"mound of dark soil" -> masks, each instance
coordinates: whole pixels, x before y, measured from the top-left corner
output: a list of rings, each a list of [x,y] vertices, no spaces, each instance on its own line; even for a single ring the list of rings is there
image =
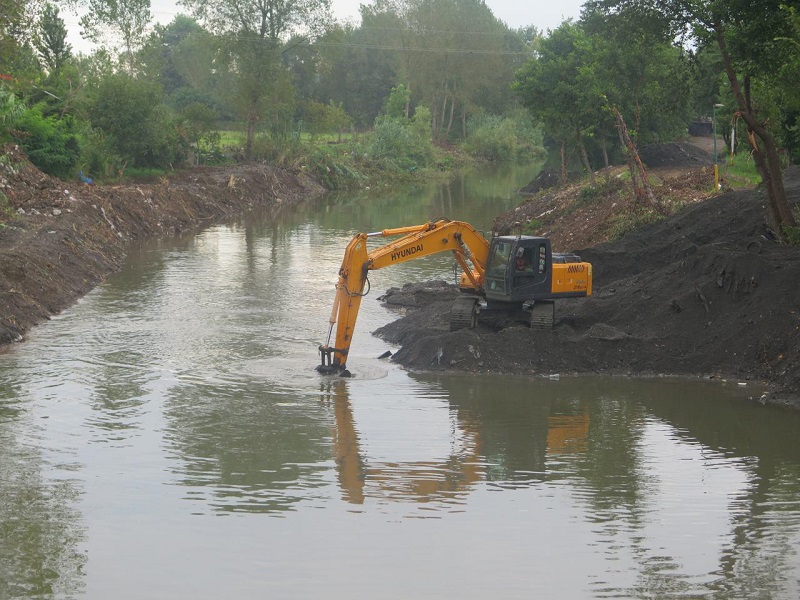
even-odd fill
[[[66,183],[42,174],[14,147],[6,147],[0,154],[0,308],[0,343],[20,340],[27,330],[69,306],[119,267],[129,242],[136,239],[177,234],[240,215],[250,208],[258,206],[280,210],[325,193],[323,187],[304,175],[265,165],[255,165],[190,170],[151,184],[128,184],[101,186]]]
[[[535,375],[556,373],[657,374],[736,378],[769,383],[769,401],[800,403],[800,292],[800,248],[780,244],[771,239],[765,224],[764,196],[760,190],[729,192],[690,206],[665,221],[633,231],[619,240],[579,250],[583,259],[591,261],[594,269],[594,294],[591,298],[559,301],[556,305],[557,323],[553,329],[544,331],[515,326],[496,331],[480,326],[474,330],[448,332],[449,300],[435,301],[378,330],[376,334],[402,346],[393,359],[411,369],[517,373]],[[800,201],[800,167],[786,172],[786,189],[795,207]]]
[[[532,195],[544,190],[550,189],[558,186],[562,184],[561,172],[557,170],[547,169],[543,169],[534,179],[525,186],[519,190],[519,193],[525,195]],[[583,177],[580,173],[571,172],[567,174],[567,182],[574,181]]]
[[[670,143],[656,144],[645,146],[639,149],[639,155],[644,164],[649,168],[670,167],[693,167],[705,165],[713,165],[713,157],[707,152],[690,143]]]

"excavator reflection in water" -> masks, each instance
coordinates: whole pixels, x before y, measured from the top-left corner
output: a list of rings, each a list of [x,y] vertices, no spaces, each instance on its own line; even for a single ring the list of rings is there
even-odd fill
[[[505,429],[486,433],[486,423],[468,407],[455,407],[457,439],[449,456],[440,460],[372,463],[363,455],[346,382],[342,380],[332,380],[321,386],[321,401],[333,407],[335,421],[333,451],[337,467],[337,477],[345,502],[362,505],[368,496],[423,502],[455,499],[473,490],[479,481],[491,481],[510,487],[518,486],[521,479],[530,484],[544,480],[546,459],[555,455],[585,453],[589,429],[589,414],[585,408],[577,415],[538,415],[533,422],[526,422],[524,435],[518,436]],[[530,431],[528,425],[540,431]]]

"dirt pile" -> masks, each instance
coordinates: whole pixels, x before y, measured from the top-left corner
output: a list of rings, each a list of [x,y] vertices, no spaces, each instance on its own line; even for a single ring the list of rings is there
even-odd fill
[[[800,404],[800,248],[774,242],[765,224],[764,194],[759,190],[732,191],[689,206],[668,219],[630,232],[619,240],[577,250],[594,268],[594,294],[591,298],[559,301],[556,305],[556,326],[547,332],[514,325],[495,332],[482,325],[474,330],[448,331],[451,289],[419,309],[406,308],[407,316],[378,330],[375,334],[403,346],[392,359],[409,368],[421,370],[449,370],[547,375],[554,373],[597,373],[627,375],[678,375],[735,378],[769,383],[771,391],[764,400]],[[795,208],[800,204],[800,166],[786,171],[786,189]],[[422,304],[412,288],[402,290],[405,297]]]
[[[18,340],[32,327],[69,306],[119,267],[129,243],[137,239],[183,233],[204,225],[240,215],[248,209],[258,206],[280,210],[325,193],[324,188],[306,176],[265,165],[254,165],[190,170],[152,183],[102,186],[66,183],[42,174],[14,146],[0,150],[0,344]]]
[[[548,180],[540,181],[539,177],[519,192],[528,199],[518,207],[497,217],[493,224],[493,231],[501,235],[510,234],[542,235],[550,238],[556,251],[568,251],[605,242],[646,222],[651,216],[643,212],[633,201],[627,167],[615,166],[597,172],[594,183],[587,184],[582,178],[573,177],[567,185],[554,187],[542,187]],[[648,160],[648,175],[656,197],[669,210],[673,211],[687,205],[703,201],[713,194],[713,174],[710,154],[693,143],[671,143],[644,147],[640,155]],[[707,139],[695,138],[697,144],[707,144]]]
[[[639,156],[648,168],[713,166],[713,158],[710,154],[692,143],[673,143],[655,144],[644,146],[639,150]]]

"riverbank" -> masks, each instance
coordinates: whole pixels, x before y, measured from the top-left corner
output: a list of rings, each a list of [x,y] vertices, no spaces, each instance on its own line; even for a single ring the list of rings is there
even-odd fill
[[[263,164],[215,168],[196,168],[151,183],[97,186],[62,181],[40,173],[16,147],[6,147],[0,154],[0,319],[0,344],[22,340],[30,329],[70,306],[120,267],[130,242],[141,239],[179,235],[212,223],[223,222],[256,207],[267,208],[276,212],[290,210],[299,203],[321,197],[327,191],[317,181],[298,171],[293,172]]]

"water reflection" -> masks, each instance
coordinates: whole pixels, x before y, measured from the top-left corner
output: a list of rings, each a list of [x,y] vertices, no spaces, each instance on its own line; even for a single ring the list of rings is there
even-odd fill
[[[24,432],[29,436],[33,433],[25,410],[15,399],[15,394],[4,386],[0,391],[0,598],[72,598],[83,588],[82,573],[87,558],[79,551],[84,532],[80,523],[80,516],[73,503],[82,490],[79,484],[69,477],[54,481],[48,477],[51,467],[43,458],[29,437],[20,441],[19,436]]]
[[[178,476],[177,483],[188,488],[186,498],[193,501],[196,512],[203,513],[208,506],[212,511],[278,513],[296,509],[299,503],[319,504],[314,492],[327,485],[325,475],[329,468],[330,454],[327,445],[322,443],[329,433],[316,411],[308,411],[308,405],[291,401],[291,396],[276,395],[257,385],[240,387],[205,385],[181,385],[171,393],[165,407],[165,417],[169,424],[165,433],[168,451],[177,458],[172,471]]]
[[[452,177],[440,181],[409,186],[398,189],[376,189],[358,193],[349,192],[333,194],[324,200],[325,204],[321,212],[309,215],[312,219],[326,227],[347,231],[356,226],[364,232],[416,224],[442,217],[467,221],[480,230],[489,231],[494,218],[505,210],[517,205],[521,201],[517,191],[533,179],[542,165],[530,165],[504,164],[458,173]]]
[[[481,441],[474,423],[456,418],[452,452],[442,460],[392,461],[371,460],[364,456],[361,449],[346,382],[339,380],[323,384],[320,397],[324,404],[333,406],[335,416],[334,449],[338,482],[345,501],[355,504],[363,504],[367,495],[422,503],[436,500],[454,504],[463,503],[466,495],[484,475],[484,465],[481,459]]]

